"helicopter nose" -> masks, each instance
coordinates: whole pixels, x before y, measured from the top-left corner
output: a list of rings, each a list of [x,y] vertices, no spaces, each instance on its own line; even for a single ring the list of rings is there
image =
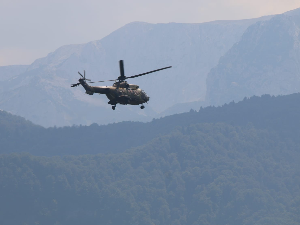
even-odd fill
[[[147,103],[148,102],[150,98],[150,97],[146,95],[144,99]]]

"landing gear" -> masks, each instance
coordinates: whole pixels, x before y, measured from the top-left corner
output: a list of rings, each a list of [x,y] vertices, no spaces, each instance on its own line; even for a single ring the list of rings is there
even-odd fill
[[[116,106],[114,105],[113,104],[112,109],[115,110]]]
[[[144,109],[146,107],[143,105],[139,107],[142,109]]]

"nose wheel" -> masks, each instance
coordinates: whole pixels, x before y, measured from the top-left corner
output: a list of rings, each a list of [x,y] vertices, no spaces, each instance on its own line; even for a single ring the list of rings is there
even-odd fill
[[[113,104],[112,109],[115,110],[116,106],[114,105]]]
[[[146,107],[143,105],[139,107],[142,109],[144,109]]]

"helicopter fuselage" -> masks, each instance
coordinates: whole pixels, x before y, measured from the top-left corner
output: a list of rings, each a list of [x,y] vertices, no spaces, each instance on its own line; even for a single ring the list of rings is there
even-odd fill
[[[94,93],[105,94],[109,100],[108,104],[112,104],[112,109],[115,110],[117,104],[127,105],[128,104],[133,105],[137,105],[141,104],[140,108],[143,109],[146,107],[142,104],[149,102],[149,98],[144,91],[140,89],[138,85],[128,84],[126,80],[130,78],[134,78],[146,75],[152,73],[167,69],[173,67],[170,66],[154,70],[148,72],[135,75],[131,76],[125,76],[124,71],[124,67],[123,60],[120,60],[119,63],[120,71],[120,75],[117,79],[113,80],[106,80],[109,81],[116,81],[112,86],[92,86],[88,85],[86,81],[91,81],[88,83],[95,83],[85,77],[85,69],[83,76],[78,70],[78,74],[82,77],[79,79],[79,83],[72,84],[71,87],[75,87],[79,85],[82,85],[86,91],[86,94],[93,95]],[[105,81],[95,81],[98,82],[107,82]]]
[[[115,105],[119,103],[120,104],[125,105],[129,104],[130,105],[137,105],[145,103],[149,101],[149,98],[145,92],[141,89],[137,85],[127,84],[127,82],[116,83],[112,86],[91,86],[86,83],[84,79],[79,79],[80,84],[85,88],[86,92],[86,94],[93,95],[94,93],[105,94],[109,100],[108,104]]]

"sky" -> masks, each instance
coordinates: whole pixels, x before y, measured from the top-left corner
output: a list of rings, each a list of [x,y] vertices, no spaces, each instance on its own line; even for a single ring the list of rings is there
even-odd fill
[[[86,43],[90,41],[99,40],[119,28],[131,22],[139,21],[153,23],[167,23],[171,22],[184,23],[199,23],[217,20],[233,20],[254,18],[266,15],[279,14],[293,9],[300,8],[300,0],[150,0],[78,0],[0,0],[0,66],[13,65],[29,65],[36,59],[44,57],[49,53],[64,45]]]

